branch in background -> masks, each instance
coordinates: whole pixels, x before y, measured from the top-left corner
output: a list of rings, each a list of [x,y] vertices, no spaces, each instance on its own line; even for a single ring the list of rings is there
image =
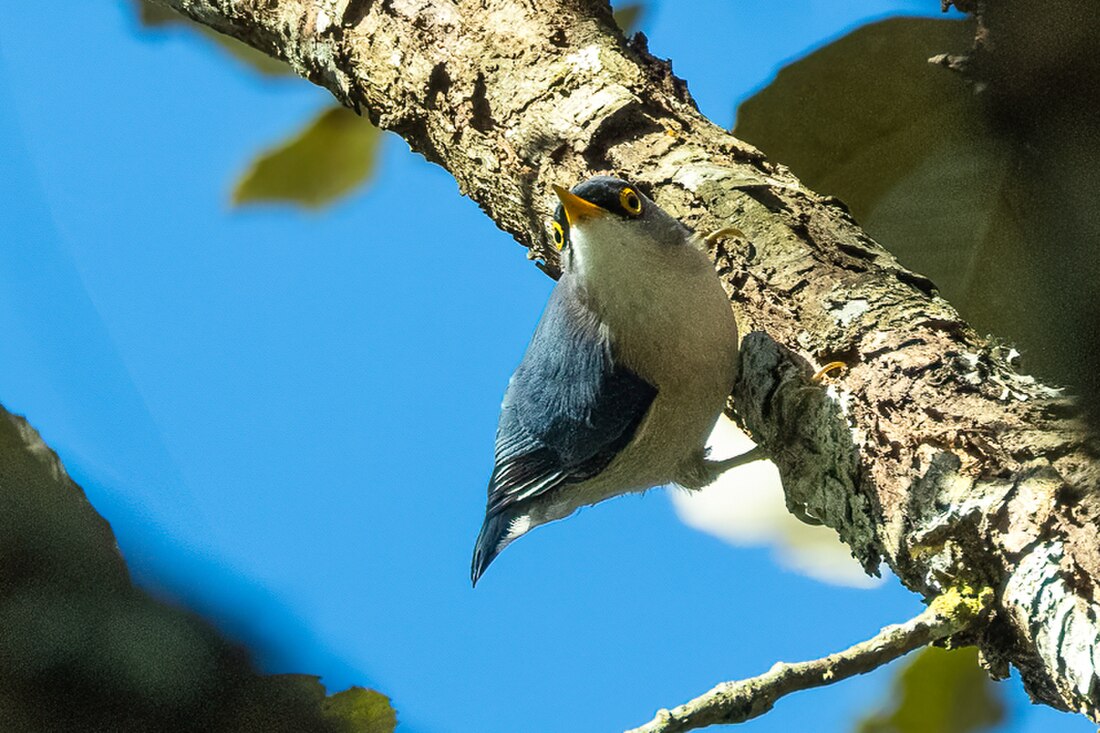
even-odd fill
[[[960,592],[954,589],[937,599],[921,614],[905,623],[884,628],[872,638],[840,652],[812,661],[793,663],[778,662],[765,674],[739,681],[723,683],[704,694],[672,710],[661,709],[652,721],[626,733],[681,733],[711,725],[740,723],[767,713],[781,697],[799,691],[831,684],[850,677],[872,671],[912,651],[949,637],[983,620],[992,603],[993,591],[985,588],[978,594]]]
[[[1100,449],[1070,399],[1014,370],[1011,353],[975,333],[927,279],[904,268],[856,224],[840,202],[807,190],[790,172],[703,117],[668,64],[649,55],[641,35],[629,43],[619,34],[606,1],[569,0],[479,2],[474,0],[281,0],[157,0],[291,64],[293,68],[451,172],[464,193],[554,272],[557,258],[544,226],[553,207],[552,183],[572,183],[599,171],[611,171],[633,180],[671,213],[701,232],[735,225],[746,237],[716,244],[711,253],[739,316],[744,369],[734,394],[738,415],[779,466],[789,506],[832,526],[869,571],[884,558],[906,586],[930,600],[959,584],[1000,589],[993,620],[971,634],[992,670],[1016,665],[1029,692],[1044,703],[1100,718],[1100,677],[1092,660],[1100,657],[1100,557],[1094,535],[1100,520]],[[808,380],[818,366],[840,360],[849,367],[827,390]]]

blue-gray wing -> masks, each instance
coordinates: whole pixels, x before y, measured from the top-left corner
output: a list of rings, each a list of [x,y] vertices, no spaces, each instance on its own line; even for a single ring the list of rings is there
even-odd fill
[[[622,364],[615,364],[607,331],[578,297],[571,297],[572,280],[567,274],[556,286],[524,358],[511,379],[505,395],[497,430],[495,466],[489,485],[487,515],[494,515],[520,502],[596,475],[628,444],[648,410],[658,390]]]

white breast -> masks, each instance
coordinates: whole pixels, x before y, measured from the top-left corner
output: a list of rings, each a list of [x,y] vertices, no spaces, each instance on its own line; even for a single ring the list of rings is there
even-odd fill
[[[572,231],[572,264],[589,302],[609,328],[616,359],[658,388],[658,395],[631,445],[594,481],[593,492],[621,493],[676,481],[681,465],[698,458],[732,388],[737,364],[737,328],[728,299],[707,256],[692,243],[676,245],[649,240],[642,222],[627,222],[609,217],[590,221]]]

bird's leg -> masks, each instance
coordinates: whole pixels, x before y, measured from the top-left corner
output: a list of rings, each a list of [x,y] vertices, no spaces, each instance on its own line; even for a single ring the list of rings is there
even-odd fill
[[[700,489],[713,483],[726,471],[755,461],[770,459],[769,455],[764,447],[759,445],[746,452],[723,460],[711,461],[700,455],[699,460],[690,476],[683,477],[676,483],[684,488],[695,490]],[[821,525],[822,521],[813,515],[803,506],[788,506],[789,511],[803,523],[813,526]]]
[[[703,451],[696,453],[687,470],[676,480],[676,484],[684,488],[694,490],[700,489],[713,483],[726,471],[735,467],[759,460],[765,459],[769,456],[762,446],[757,446],[742,454],[726,459],[715,461],[707,460]]]
[[[687,470],[674,482],[679,486],[691,490],[698,490],[713,483],[728,470],[753,462],[770,458],[768,451],[763,446],[757,445],[748,451],[732,457],[720,460],[708,460],[704,450],[696,453]],[[833,371],[846,368],[845,363],[835,361],[827,364],[812,377],[812,381],[820,383]],[[821,520],[811,514],[803,507],[789,507],[793,514],[806,524],[813,525],[822,525]],[[725,235],[726,230],[718,230],[705,239],[717,238]],[[739,229],[733,231],[739,233]]]
[[[753,462],[769,458],[767,451],[761,446],[756,446],[748,451],[739,455],[729,458],[716,461],[704,459],[703,464],[708,472],[716,479],[725,472],[733,468]]]

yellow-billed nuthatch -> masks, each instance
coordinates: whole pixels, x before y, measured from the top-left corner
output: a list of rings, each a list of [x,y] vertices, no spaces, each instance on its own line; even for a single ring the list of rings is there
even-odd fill
[[[504,547],[536,526],[570,515],[580,507],[668,483],[696,489],[712,482],[721,472],[744,461],[744,456],[722,461],[707,461],[705,444],[733,387],[738,357],[737,329],[731,306],[700,239],[633,186],[615,177],[597,176],[569,190],[554,187],[561,202],[552,221],[554,243],[561,251],[562,273],[523,359],[509,382],[500,414],[485,518],[474,551],[471,574],[474,584]]]

